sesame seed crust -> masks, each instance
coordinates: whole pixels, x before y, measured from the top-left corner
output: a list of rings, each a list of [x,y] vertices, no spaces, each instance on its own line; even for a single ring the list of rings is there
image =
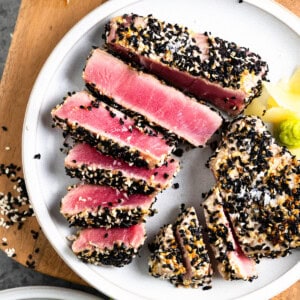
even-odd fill
[[[108,228],[115,227],[128,227],[142,222],[146,222],[146,218],[154,215],[157,211],[151,208],[153,203],[149,209],[145,209],[138,207],[130,209],[125,207],[116,207],[112,208],[106,207],[98,207],[92,211],[85,210],[77,214],[72,215],[64,214],[64,216],[68,221],[71,226],[88,228],[93,227],[104,227]]]
[[[178,277],[183,277],[186,271],[185,267],[184,267],[181,253],[176,241],[175,238],[172,224],[169,224],[162,227],[159,232],[156,236],[152,244],[148,245],[151,251],[151,255],[148,263],[149,269],[149,273],[153,276],[158,278],[167,279],[172,283],[176,285],[178,281]]]
[[[86,249],[77,253],[75,253],[79,259],[86,263],[97,265],[109,265],[117,267],[122,267],[132,262],[132,260],[139,252],[142,246],[142,245],[137,248],[129,247],[124,244],[125,243],[120,243],[116,242],[112,248],[107,248],[101,249],[95,246],[90,249]]]
[[[209,164],[217,180],[224,208],[230,217],[241,247],[246,254],[257,259],[264,256],[273,258],[289,254],[292,249],[300,246],[300,165],[296,158],[285,148],[278,145],[261,120],[257,117],[251,117],[241,116],[229,124],[228,131],[223,134],[222,140],[214,155],[210,159]]]
[[[78,164],[75,166],[65,166],[66,174],[73,178],[77,178],[88,183],[95,184],[111,186],[120,190],[125,191],[129,194],[137,194],[139,193],[148,195],[157,193],[157,192],[161,191],[161,186],[156,185],[152,182],[146,182],[145,180],[128,177],[124,176],[121,171],[115,172],[108,170],[97,168],[99,169],[93,169],[93,168],[83,164]]]

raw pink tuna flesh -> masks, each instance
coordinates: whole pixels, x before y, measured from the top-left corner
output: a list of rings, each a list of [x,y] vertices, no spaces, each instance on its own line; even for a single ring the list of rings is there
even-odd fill
[[[145,239],[145,227],[143,223],[124,228],[120,228],[118,227],[109,229],[101,228],[90,228],[81,230],[79,235],[77,239],[73,242],[72,247],[73,252],[77,253],[88,249],[92,249],[95,247],[102,249],[107,248],[113,248],[113,244],[119,244],[124,243],[125,247],[130,247],[137,248],[142,245]]]
[[[233,234],[229,223],[225,224],[228,229],[228,234],[231,236],[230,239],[231,240],[233,245],[234,251],[229,251],[228,254],[227,254],[232,265],[234,265],[238,268],[241,278],[250,278],[256,275],[256,265],[255,261],[247,257],[242,250],[240,246],[236,241],[236,237]]]
[[[79,164],[84,164],[88,165],[92,167],[94,166],[97,168],[99,165],[101,169],[106,169],[116,171],[114,172],[121,171],[124,176],[131,177],[138,179],[142,179],[148,182],[150,181],[156,184],[160,184],[163,186],[167,185],[171,178],[177,173],[179,166],[179,162],[174,159],[170,159],[167,161],[167,165],[163,165],[159,167],[152,169],[143,168],[141,167],[131,166],[125,162],[119,159],[114,159],[113,157],[104,155],[98,151],[93,147],[85,143],[81,143],[74,146],[70,151],[68,155],[65,160],[65,165],[72,167],[73,166],[75,167]],[[166,178],[165,174],[170,175]]]
[[[81,106],[88,107],[95,98],[90,95],[87,92],[83,91],[72,95],[65,100],[63,105],[53,111],[52,115],[61,119],[66,120],[70,123],[77,123],[91,132],[111,139],[124,146],[128,146],[141,152],[141,154],[147,161],[151,161],[151,167],[161,164],[165,159],[168,154],[170,154],[173,148],[167,145],[162,135],[154,136],[143,133],[134,126],[134,121],[129,118],[125,119],[124,114],[114,109],[109,109],[117,116],[111,117],[110,113],[105,107],[104,103],[99,103],[99,108],[92,108],[91,110],[79,108]],[[121,118],[124,124],[119,123]]]
[[[102,208],[107,207],[111,209],[120,207],[124,208],[133,209],[139,207],[143,209],[149,209],[154,201],[154,197],[143,195],[138,194],[132,195],[128,195],[125,193],[113,188],[105,186],[86,184],[81,184],[74,188],[72,188],[62,200],[61,205],[61,213],[71,215],[79,213],[86,210],[91,211],[96,211],[100,205]],[[121,202],[119,201],[121,198]]]
[[[144,116],[150,121],[172,132],[196,146],[203,146],[207,141],[220,126],[222,122],[222,118],[208,107],[199,103],[194,99],[190,98],[174,88],[163,84],[153,76],[136,71],[115,57],[104,51],[99,49],[95,49],[88,60],[83,75],[84,80],[89,84],[95,84],[97,89],[103,94],[114,99],[115,102],[122,106],[138,113]]]

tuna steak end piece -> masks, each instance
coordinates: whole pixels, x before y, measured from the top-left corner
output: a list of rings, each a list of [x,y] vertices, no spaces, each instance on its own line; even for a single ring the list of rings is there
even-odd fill
[[[106,43],[111,50],[128,59],[133,60],[147,70],[173,85],[201,99],[205,99],[230,115],[238,115],[252,99],[260,94],[262,86],[262,82],[265,78],[268,71],[268,67],[258,54],[253,53],[248,49],[206,33],[195,33],[185,27],[161,21],[150,15],[146,17],[125,14],[125,15],[112,18],[106,27]]]
[[[197,288],[202,286],[204,290],[211,288],[210,284],[211,282],[212,270],[207,252],[202,237],[202,229],[198,221],[195,210],[192,206],[191,208],[183,209],[174,225],[170,224],[163,227],[149,246],[151,253],[148,264],[149,266],[149,272],[152,276],[168,280],[177,287],[187,287]]]
[[[128,228],[113,228],[109,229],[101,228],[94,228],[84,229],[79,232],[77,238],[72,245],[72,249],[79,259],[85,262],[97,265],[109,265],[117,267],[122,267],[130,263],[137,254],[144,243],[146,236],[145,228],[143,224],[137,224],[139,225],[134,225]]]

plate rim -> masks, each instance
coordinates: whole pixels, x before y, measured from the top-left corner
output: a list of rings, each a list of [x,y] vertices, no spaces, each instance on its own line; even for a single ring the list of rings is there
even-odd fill
[[[84,17],[71,28],[58,43],[49,56],[41,69],[32,89],[26,109],[23,126],[22,137],[22,162],[24,173],[24,177],[29,197],[31,200],[34,193],[31,185],[28,184],[29,180],[33,175],[30,174],[31,164],[27,161],[30,156],[34,154],[34,145],[26,146],[26,141],[32,133],[29,128],[29,117],[38,109],[34,109],[32,104],[39,95],[39,90],[44,91],[45,81],[45,71],[59,55],[61,62],[72,46],[65,47],[70,40],[73,46],[81,37],[81,35],[74,39],[77,31],[86,32],[95,25],[102,19],[113,13],[114,11],[119,10],[128,5],[140,2],[147,2],[150,0],[109,0],[93,10]],[[99,280],[90,277],[90,273],[94,270],[78,261],[74,260],[74,256],[69,248],[66,253],[53,242],[49,231],[45,230],[45,220],[40,220],[46,218],[51,222],[51,219],[45,204],[37,209],[36,205],[30,200],[32,206],[37,213],[36,217],[43,230],[45,235],[52,246],[65,263],[78,275],[98,290],[117,299],[140,299],[139,295],[118,286],[113,282],[107,280],[107,278],[102,278],[101,287],[99,288]],[[259,296],[272,297],[287,288],[299,279],[300,267],[300,261],[295,266],[279,277],[272,282],[246,295],[238,298],[242,300],[249,300]],[[273,16],[286,25],[293,31],[300,36],[300,19],[294,14],[278,3],[272,0],[244,0],[243,2],[253,5]],[[290,279],[290,274],[295,275],[292,283]],[[52,227],[56,229],[56,225],[52,221]],[[75,267],[80,264],[80,272]],[[63,56],[59,53],[63,50]],[[98,277],[102,275],[97,273]],[[143,299],[151,299],[146,297]]]
[[[99,297],[83,291],[64,287],[51,286],[39,285],[34,286],[30,286],[10,288],[0,291],[0,296],[5,298],[7,300],[24,300],[43,299],[48,300],[46,299],[61,300],[83,300],[81,299],[90,300],[100,300]],[[54,295],[55,292],[60,294]]]

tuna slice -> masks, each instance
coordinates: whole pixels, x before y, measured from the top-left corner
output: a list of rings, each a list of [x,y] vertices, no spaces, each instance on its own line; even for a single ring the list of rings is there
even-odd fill
[[[179,162],[171,157],[164,165],[151,170],[146,168],[131,166],[127,163],[121,160],[112,158],[114,157],[104,155],[91,146],[85,143],[74,145],[65,159],[65,166],[67,174],[72,177],[76,177],[88,183],[111,186],[120,190],[128,192],[128,194],[148,194],[157,193],[170,186],[173,178],[179,170]]]
[[[228,127],[215,154],[210,160],[210,166],[218,182],[216,187],[224,204],[223,205],[230,219],[242,250],[249,256],[258,259],[263,256],[274,258],[287,255],[291,249],[300,246],[300,216],[299,212],[300,202],[299,194],[300,186],[300,162],[285,148],[278,145],[261,120],[257,117],[242,116],[232,121]]]
[[[97,265],[110,265],[118,267],[122,267],[127,264],[129,264],[138,253],[144,243],[146,236],[145,228],[143,224],[139,224],[126,228],[113,228],[109,229],[101,228],[90,228],[81,230],[78,234],[77,239],[73,242],[72,247],[73,252],[83,261],[89,263]]]
[[[133,195],[128,195],[125,193],[109,187],[96,185],[82,184],[75,187],[70,188],[66,196],[62,199],[60,212],[64,215],[69,222],[71,226],[90,227],[99,227],[103,226],[107,228],[119,226],[122,227],[128,227],[145,221],[145,217],[153,215],[155,211],[151,208],[155,200],[154,198],[150,196],[137,194]]]
[[[149,261],[149,271],[152,276],[170,280],[171,283],[178,287],[180,286],[196,288],[203,285],[203,289],[210,289],[212,270],[207,252],[202,236],[202,228],[199,224],[194,207],[190,207],[182,210],[174,225],[165,225],[155,238],[154,242],[150,245],[151,255]]]
[[[113,18],[106,26],[106,41],[109,48],[115,52],[138,63],[148,71],[186,92],[190,93],[201,99],[205,99],[231,115],[238,115],[252,99],[260,94],[263,80],[268,70],[267,64],[256,54],[245,48],[206,33],[195,33],[185,27],[160,21],[151,16],[143,17],[135,15],[124,15]]]
[[[218,264],[219,273],[227,280],[242,279],[251,281],[257,277],[255,261],[247,257],[243,252],[236,241],[228,219],[225,213],[219,193],[219,189],[214,189],[211,194],[205,201],[203,205],[208,232],[209,240],[211,246]]]
[[[179,286],[179,281],[182,282],[179,278],[183,278],[184,274],[186,273],[186,269],[183,263],[183,258],[179,247],[175,238],[172,224],[170,224],[162,227],[159,232],[156,236],[152,244],[148,245],[151,251],[151,254],[148,265],[149,265],[149,273],[153,276],[157,278],[168,279],[172,283],[177,286]]]
[[[65,99],[63,103],[57,106],[52,111],[52,115],[55,125],[60,126],[64,131],[80,141],[85,141],[99,149],[102,153],[111,155],[117,158],[121,158],[130,163],[141,166],[148,166],[152,168],[163,163],[171,152],[173,147],[167,145],[161,134],[158,134],[152,130],[147,133],[143,132],[135,127],[134,121],[115,109],[97,101],[94,97],[84,91],[73,94]]]
[[[135,112],[145,117],[150,122],[163,128],[196,146],[203,146],[206,142],[220,126],[222,122],[221,117],[207,106],[199,103],[174,88],[164,84],[151,75],[139,72],[127,65],[117,58],[106,52],[96,48],[92,52],[87,62],[83,77],[90,89],[100,94],[109,97],[116,103],[124,108]]]

